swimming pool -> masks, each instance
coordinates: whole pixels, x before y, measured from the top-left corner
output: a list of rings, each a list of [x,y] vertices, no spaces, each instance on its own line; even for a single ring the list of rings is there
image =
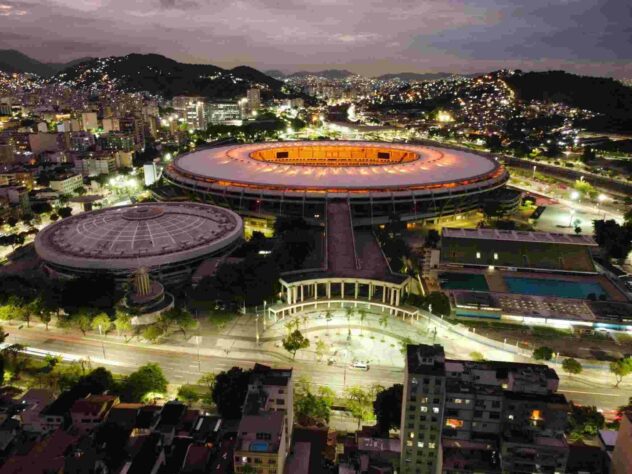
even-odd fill
[[[601,294],[607,297],[607,294],[601,285],[595,282],[585,282],[550,279],[542,279],[515,277],[503,277],[510,293],[540,296],[555,296],[565,298],[586,299],[590,293],[594,294],[598,299]]]
[[[269,447],[269,443],[266,441],[252,441],[249,446],[249,450],[253,452],[267,452]]]
[[[456,273],[447,272],[439,274],[440,285],[442,289],[448,289],[478,291],[488,291],[489,289],[484,275],[478,274]]]

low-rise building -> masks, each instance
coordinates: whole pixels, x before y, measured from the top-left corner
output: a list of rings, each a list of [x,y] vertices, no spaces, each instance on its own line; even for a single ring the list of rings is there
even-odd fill
[[[72,426],[81,433],[86,433],[93,430],[95,427],[103,422],[107,416],[111,408],[119,402],[118,397],[113,395],[95,395],[91,394],[86,397],[75,401],[70,409],[70,415],[72,422]]]
[[[64,173],[56,176],[50,180],[49,185],[50,188],[62,194],[70,194],[76,190],[79,187],[83,186],[83,179],[80,174],[68,173]]]

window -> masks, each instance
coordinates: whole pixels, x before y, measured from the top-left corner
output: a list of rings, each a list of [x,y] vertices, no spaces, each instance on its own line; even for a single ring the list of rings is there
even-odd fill
[[[481,254],[480,252],[476,252],[476,258],[479,259],[481,258]]]
[[[494,260],[498,260],[498,254],[496,253],[494,253]]]
[[[284,405],[285,401],[284,399],[276,399],[276,403],[280,405]]]
[[[437,444],[433,442],[429,442],[428,445],[429,448],[431,449],[435,449],[436,445]]]
[[[407,440],[406,442],[406,446],[408,447],[412,447],[413,446],[413,442],[411,440]]]
[[[455,428],[461,428],[463,425],[463,421],[459,419],[453,418],[447,418],[445,424],[446,427]]]
[[[281,388],[278,390],[279,395],[280,394],[284,394],[285,392],[285,390]]]
[[[424,448],[424,442],[422,441],[418,441],[417,445],[419,449],[420,448]]]
[[[424,413],[428,411],[428,407],[426,406],[421,406],[420,409],[421,412]]]
[[[433,407],[433,413],[437,414],[437,412],[438,414],[440,410],[439,407]]]
[[[509,414],[508,416],[508,420],[514,420],[514,416],[513,414]]]
[[[489,414],[489,418],[492,419],[500,419],[500,413],[496,412],[490,412]]]
[[[463,400],[458,398],[456,399],[455,399],[452,401],[456,404],[462,404],[463,402]]]

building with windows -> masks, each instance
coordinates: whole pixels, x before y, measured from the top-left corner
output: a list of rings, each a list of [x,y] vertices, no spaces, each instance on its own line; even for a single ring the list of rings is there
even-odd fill
[[[74,167],[75,171],[83,176],[98,176],[103,174],[108,175],[114,172],[118,168],[115,153],[106,151],[104,152],[91,152],[81,155],[74,159]]]
[[[261,106],[261,92],[259,88],[251,88],[247,90],[247,103],[248,111],[252,113],[258,111]]]
[[[544,365],[485,361],[481,362],[446,359],[443,349],[440,345],[409,345],[407,350],[401,425],[401,472],[418,474],[431,473],[552,473],[565,471],[569,448],[564,433],[567,421],[568,403],[563,395],[556,393],[559,382],[556,372]]]
[[[274,369],[257,364],[254,368],[251,378],[238,431],[234,454],[235,473],[249,472],[253,470],[259,474],[283,474],[287,455],[289,450],[292,437],[293,415],[293,382],[291,369]]]
[[[180,119],[185,123],[189,129],[198,130],[207,128],[207,122],[205,104],[205,97],[185,96],[177,96],[173,98],[172,103],[173,108]]]
[[[237,102],[210,102],[206,104],[206,115],[208,124],[218,125],[219,124],[224,124],[235,121],[240,120],[242,116],[241,108]]]
[[[291,215],[312,219],[325,214],[327,202],[341,199],[349,202],[355,225],[385,224],[395,214],[403,220],[427,220],[478,210],[486,199],[496,199],[509,177],[507,171],[493,158],[468,152],[422,145],[353,141],[298,141],[219,146],[178,156],[165,171],[165,178],[175,185],[248,215],[264,216]],[[517,205],[518,194],[511,197]]]
[[[55,191],[61,194],[70,194],[76,190],[79,187],[83,186],[83,179],[81,174],[66,173],[64,174],[60,174],[51,179],[49,183],[49,187]]]

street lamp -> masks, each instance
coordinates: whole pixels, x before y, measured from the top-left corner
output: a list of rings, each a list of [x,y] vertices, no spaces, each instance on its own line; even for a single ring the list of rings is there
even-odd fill
[[[570,196],[571,198],[571,200],[576,200],[578,199],[580,195],[578,191],[573,191]]]
[[[259,318],[259,314],[257,311],[255,320],[256,326],[256,344],[259,345],[259,339],[260,339],[258,323]]]

